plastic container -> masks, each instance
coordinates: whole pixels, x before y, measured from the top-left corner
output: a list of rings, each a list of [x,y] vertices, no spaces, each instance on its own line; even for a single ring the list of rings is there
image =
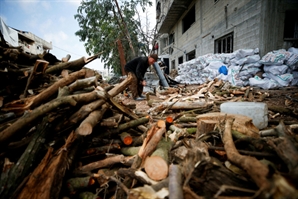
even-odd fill
[[[255,126],[260,129],[266,128],[268,124],[268,108],[266,103],[258,102],[225,102],[220,105],[220,110],[222,113],[226,113],[244,115],[249,117],[252,118],[252,121]]]

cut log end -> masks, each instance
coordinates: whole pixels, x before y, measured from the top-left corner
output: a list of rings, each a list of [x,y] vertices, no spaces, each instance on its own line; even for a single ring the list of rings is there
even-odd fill
[[[168,175],[168,165],[164,159],[158,156],[150,156],[152,157],[147,157],[144,164],[144,168],[148,176],[153,180],[159,181],[165,179]]]

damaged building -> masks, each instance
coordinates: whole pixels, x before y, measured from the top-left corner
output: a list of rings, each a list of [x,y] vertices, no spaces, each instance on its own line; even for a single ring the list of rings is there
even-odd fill
[[[230,53],[240,49],[258,48],[262,57],[268,52],[277,49],[287,49],[290,47],[298,47],[298,0],[243,0],[239,1],[235,0],[186,0],[182,1],[178,0],[156,0],[156,18],[158,37],[154,46],[154,50],[169,68],[167,72],[173,69],[177,69],[178,65],[205,54],[212,53]]]
[[[35,55],[41,54],[45,51],[53,50],[52,49],[52,43],[45,40],[28,31],[24,31],[13,28],[10,27],[5,24],[4,20],[0,17],[0,42],[6,43],[8,46],[15,47],[20,47],[23,51],[23,52],[28,54]]]

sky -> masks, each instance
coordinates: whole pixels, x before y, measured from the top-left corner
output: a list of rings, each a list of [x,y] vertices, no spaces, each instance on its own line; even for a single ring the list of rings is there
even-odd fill
[[[82,43],[79,37],[75,35],[75,32],[79,30],[79,26],[77,20],[73,17],[77,13],[77,9],[80,5],[81,0],[0,0],[0,16],[4,21],[7,26],[20,30],[29,32],[51,43],[53,48],[50,52],[60,60],[68,54],[72,55],[70,61],[72,61],[84,57],[89,57],[85,50],[83,41]],[[97,59],[87,64],[86,67],[99,71],[104,70],[103,64],[100,59]],[[151,10],[155,8],[152,6]],[[154,19],[156,17],[150,17]],[[148,15],[154,14],[152,13]]]

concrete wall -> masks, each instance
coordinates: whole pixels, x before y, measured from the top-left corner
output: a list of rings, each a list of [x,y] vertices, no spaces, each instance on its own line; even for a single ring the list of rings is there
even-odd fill
[[[175,32],[175,40],[173,53],[169,55],[170,63],[174,61],[176,66],[178,66],[178,58],[183,56],[183,62],[186,62],[186,54],[192,50],[196,50],[196,57],[210,53],[214,53],[214,46],[215,40],[232,32],[234,35],[233,51],[245,48],[259,48],[261,56],[266,54],[267,52],[285,47],[291,47],[287,43],[283,41],[284,21],[284,14],[287,9],[298,9],[298,1],[280,0],[220,0],[216,3],[211,0],[195,0],[190,5],[187,10],[180,18],[170,32],[170,33]],[[195,22],[186,32],[182,33],[182,20],[189,10],[195,4],[196,18]],[[162,8],[169,7],[167,5]]]

